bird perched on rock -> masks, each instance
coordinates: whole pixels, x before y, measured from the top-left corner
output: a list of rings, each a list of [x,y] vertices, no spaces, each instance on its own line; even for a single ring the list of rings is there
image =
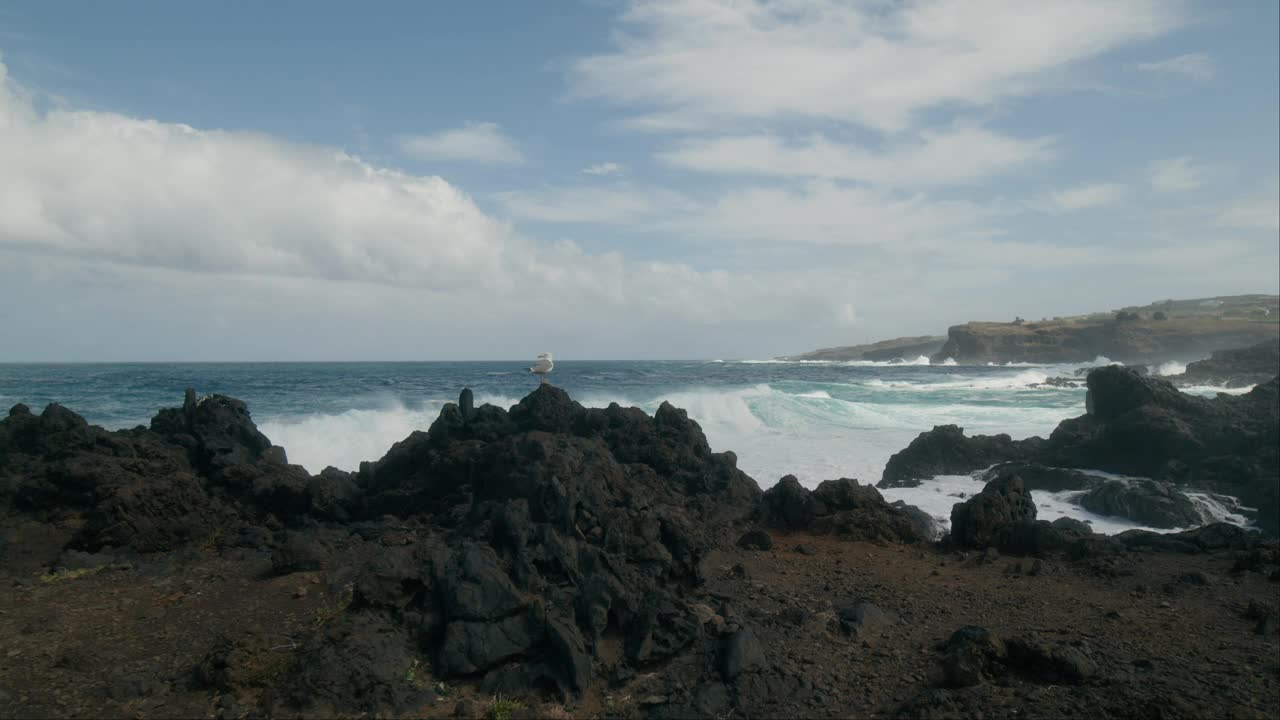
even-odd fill
[[[540,380],[540,384],[547,384],[547,374],[553,370],[554,365],[551,353],[542,353],[538,355],[533,366],[528,368],[528,371],[539,375]]]

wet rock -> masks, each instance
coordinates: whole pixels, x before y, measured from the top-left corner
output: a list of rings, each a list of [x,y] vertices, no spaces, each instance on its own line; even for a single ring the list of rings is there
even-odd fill
[[[887,463],[877,487],[914,487],[922,480],[939,475],[966,474],[1001,462],[1030,458],[1043,442],[1038,438],[1015,442],[1007,435],[965,437],[963,429],[955,425],[941,425],[921,434],[903,450],[893,455]]]
[[[1040,491],[1054,493],[1066,491],[1087,490],[1105,482],[1106,478],[1077,470],[1049,466],[1032,462],[1005,462],[989,468],[982,476],[983,482],[988,482],[1008,474],[1015,474],[1023,480],[1024,486],[1028,491]]]
[[[1169,485],[1149,480],[1109,480],[1086,492],[1078,501],[1082,507],[1097,514],[1127,518],[1151,527],[1166,528],[1188,527],[1200,524],[1204,519],[1192,500],[1184,494],[1173,490]]]

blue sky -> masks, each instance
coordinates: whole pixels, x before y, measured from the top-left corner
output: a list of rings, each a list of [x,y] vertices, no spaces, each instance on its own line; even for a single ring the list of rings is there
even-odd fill
[[[1063,314],[1173,297],[1277,291],[1280,256],[1280,2],[1181,3],[1170,0],[837,2],[692,0],[646,3],[596,1],[523,3],[223,3],[0,3],[0,257],[0,360],[520,358],[548,348],[567,358],[763,357],[888,336],[937,332],[963,320]]]

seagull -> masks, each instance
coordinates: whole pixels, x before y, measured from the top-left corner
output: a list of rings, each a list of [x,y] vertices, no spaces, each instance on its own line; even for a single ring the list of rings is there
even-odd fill
[[[540,384],[547,384],[547,374],[553,370],[554,365],[551,353],[542,353],[538,355],[533,366],[528,368],[528,372],[538,374],[540,379]]]

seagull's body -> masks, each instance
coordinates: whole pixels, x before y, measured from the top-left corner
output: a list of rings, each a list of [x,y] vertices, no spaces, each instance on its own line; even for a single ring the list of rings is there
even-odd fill
[[[541,385],[547,383],[547,374],[553,370],[554,365],[551,353],[542,353],[538,355],[533,366],[528,368],[529,372],[539,375]]]

